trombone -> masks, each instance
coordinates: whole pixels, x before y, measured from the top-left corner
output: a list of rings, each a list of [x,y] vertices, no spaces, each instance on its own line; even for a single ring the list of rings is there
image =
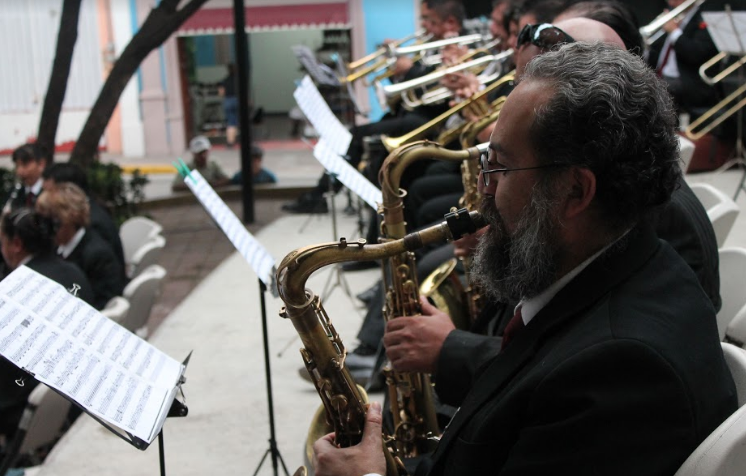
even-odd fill
[[[709,85],[715,85],[731,74],[744,64],[746,64],[746,55],[730,65],[714,77],[707,76],[707,70],[714,66],[723,59],[729,56],[729,53],[721,52],[700,66],[699,73],[703,81]]]
[[[659,15],[657,18],[647,25],[640,28],[639,31],[645,42],[649,46],[656,42],[659,38],[665,34],[663,27],[665,24],[674,19],[689,12],[691,8],[695,8],[702,4],[706,0],[687,0],[677,7],[664,14]]]
[[[388,44],[383,45],[374,52],[364,57],[349,63],[345,66],[348,71],[352,71],[387,53],[391,49],[399,46],[411,40],[425,38],[426,32],[424,29],[420,29],[412,34]]]
[[[746,84],[744,84],[689,125],[685,131],[687,137],[694,141],[699,139],[711,131],[746,105]],[[713,121],[709,122],[714,115],[723,110]],[[731,106],[730,104],[738,100],[739,96],[744,96],[737,102]],[[697,130],[701,126],[701,130]]]

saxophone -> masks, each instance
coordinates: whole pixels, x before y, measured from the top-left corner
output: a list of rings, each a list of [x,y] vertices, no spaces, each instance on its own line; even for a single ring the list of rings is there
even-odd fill
[[[435,411],[432,386],[429,375],[417,373],[397,372],[387,367],[384,371],[389,393],[389,398],[393,420],[393,435],[398,455],[409,458],[433,451],[440,431]],[[415,161],[433,158],[458,162],[470,161],[474,162],[485,149],[485,145],[461,151],[448,150],[436,143],[422,141],[401,147],[392,152],[383,163],[379,175],[383,198],[381,210],[383,217],[381,228],[382,241],[401,239],[404,235],[406,226],[403,214],[403,201],[407,193],[399,188],[400,180],[404,170]],[[414,258],[412,251],[405,251],[388,257],[389,273],[384,270],[383,277],[385,293],[384,318],[387,322],[398,316],[408,316],[422,314]]]
[[[327,422],[334,430],[336,443],[341,447],[348,447],[359,443],[362,437],[367,407],[365,394],[355,383],[345,365],[346,352],[343,344],[316,294],[305,288],[306,281],[313,272],[326,265],[350,261],[377,260],[407,253],[427,245],[459,238],[465,234],[472,233],[485,224],[479,213],[460,210],[446,216],[445,222],[382,244],[367,245],[364,239],[350,244],[343,237],[339,242],[314,245],[292,251],[281,262],[277,271],[277,279],[279,294],[285,304],[280,313],[282,317],[290,319],[301,339],[304,347],[301,351],[302,358],[321,398],[326,414]],[[397,448],[392,437],[384,436],[384,453],[387,465],[387,476],[398,476],[407,474],[398,458]],[[302,467],[295,474],[305,474]]]

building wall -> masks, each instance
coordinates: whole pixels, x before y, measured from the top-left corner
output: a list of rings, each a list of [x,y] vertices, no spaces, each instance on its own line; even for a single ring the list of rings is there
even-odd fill
[[[402,38],[410,35],[419,28],[419,0],[363,0],[363,7],[365,38],[365,50],[364,55],[375,51],[384,40]],[[381,107],[373,88],[369,88],[369,96],[370,108],[369,119],[376,122],[385,112]]]
[[[0,150],[7,152],[37,135],[38,124],[54,57],[62,5],[62,0],[37,0],[29,2],[20,2],[16,0],[0,0],[0,64],[4,65],[3,73],[0,77]],[[83,0],[79,17],[78,38],[74,52],[72,66],[56,139],[57,146],[76,140],[101,85],[102,60],[99,48],[97,14],[95,0]]]

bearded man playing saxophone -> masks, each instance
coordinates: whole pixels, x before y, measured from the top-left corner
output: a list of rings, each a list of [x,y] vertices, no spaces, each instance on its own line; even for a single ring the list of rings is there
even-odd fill
[[[491,137],[489,158],[481,159],[480,188],[485,198],[481,209],[491,228],[480,241],[475,263],[484,290],[500,300],[521,300],[500,353],[480,368],[474,383],[431,458],[423,460],[416,474],[444,475],[477,474],[563,474],[646,475],[673,474],[699,443],[736,409],[736,392],[720,347],[712,305],[689,267],[667,243],[659,240],[644,218],[669,200],[680,176],[673,106],[664,86],[639,58],[611,45],[577,43],[534,57],[517,88],[509,96]],[[375,406],[369,415],[362,444],[349,448],[336,448],[328,435],[315,444],[317,476],[381,474],[386,470],[381,450],[380,415]],[[388,353],[396,367],[396,342],[389,342]]]

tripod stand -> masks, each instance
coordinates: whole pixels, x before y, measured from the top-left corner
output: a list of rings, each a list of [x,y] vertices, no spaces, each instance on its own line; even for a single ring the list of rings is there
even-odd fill
[[[334,289],[338,287],[342,289],[349,299],[355,304],[353,295],[344,276],[344,272],[340,263],[337,263],[328,278],[321,294],[321,299],[323,303],[331,294]],[[332,225],[332,237],[335,241],[339,239],[337,227],[335,196],[334,186],[336,181],[336,174],[327,171],[329,178],[329,189],[330,209]]]
[[[277,446],[275,435],[274,411],[273,400],[268,339],[265,294],[267,290],[266,286],[260,279],[259,281],[263,339],[266,384],[267,388],[268,407],[270,431],[269,447],[264,454],[259,463],[253,475],[256,476],[261,468],[268,455],[271,455],[274,476],[278,475],[278,460],[282,465],[285,475],[289,476],[287,468]]]

